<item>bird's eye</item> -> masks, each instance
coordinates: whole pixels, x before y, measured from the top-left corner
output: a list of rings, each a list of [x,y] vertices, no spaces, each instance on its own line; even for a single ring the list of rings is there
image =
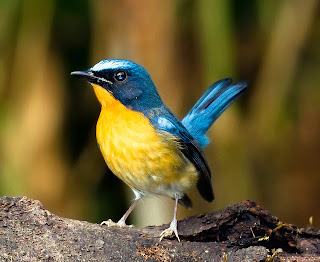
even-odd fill
[[[114,78],[118,81],[123,81],[127,78],[127,74],[126,72],[121,70],[122,71],[118,71],[114,74]]]

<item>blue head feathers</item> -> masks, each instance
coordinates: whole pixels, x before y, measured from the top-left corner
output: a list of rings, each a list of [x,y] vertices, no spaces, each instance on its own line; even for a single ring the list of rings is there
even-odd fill
[[[113,94],[114,97],[126,106],[132,108],[139,110],[142,108],[151,108],[155,106],[160,106],[162,102],[148,73],[143,67],[127,60],[103,60],[88,70],[93,75],[107,81],[102,86]]]

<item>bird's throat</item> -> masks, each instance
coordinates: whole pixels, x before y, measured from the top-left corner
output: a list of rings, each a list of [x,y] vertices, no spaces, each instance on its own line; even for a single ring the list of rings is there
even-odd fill
[[[115,103],[121,103],[116,99],[115,99],[111,93],[102,87],[98,85],[94,84],[90,84],[92,85],[97,98],[101,104],[102,106],[103,107],[107,107],[105,106],[111,105]]]

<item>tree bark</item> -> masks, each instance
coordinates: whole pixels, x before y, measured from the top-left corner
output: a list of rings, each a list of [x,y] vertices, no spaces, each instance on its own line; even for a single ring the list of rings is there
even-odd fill
[[[40,202],[23,197],[1,197],[0,202],[0,261],[229,261],[320,261],[320,231],[314,228],[298,228],[293,225],[283,223],[267,211],[251,201],[244,201],[216,212],[189,217],[178,222],[178,229],[181,242],[179,243],[175,238],[159,240],[160,232],[169,225],[151,226],[144,228],[130,228],[108,227],[81,221],[74,220],[57,216],[44,209]]]

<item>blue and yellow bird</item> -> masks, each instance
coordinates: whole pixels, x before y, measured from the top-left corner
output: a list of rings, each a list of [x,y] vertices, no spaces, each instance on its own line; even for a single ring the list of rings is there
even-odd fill
[[[210,202],[214,199],[214,195],[211,182],[211,173],[201,148],[208,144],[210,140],[204,135],[212,124],[234,99],[244,92],[247,86],[246,82],[232,83],[231,79],[220,80],[210,87],[181,122],[172,113],[163,103],[150,76],[144,68],[132,62],[124,60],[103,60],[88,70],[71,72],[72,75],[87,79],[91,84],[97,97],[101,104],[101,111],[96,128],[97,141],[105,161],[112,172],[132,189],[135,195],[135,200],[127,211],[116,224],[111,221],[103,222],[108,225],[126,226],[125,221],[140,199],[145,196],[152,195],[166,196],[175,199],[174,216],[169,228],[160,233],[161,239],[174,233],[179,241],[176,216],[178,202],[186,207],[191,207],[191,201],[186,193],[196,185],[199,192],[204,199]]]

